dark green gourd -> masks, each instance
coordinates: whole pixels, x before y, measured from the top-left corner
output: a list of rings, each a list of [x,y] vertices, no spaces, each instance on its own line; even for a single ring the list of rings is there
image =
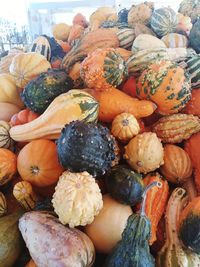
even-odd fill
[[[141,201],[144,188],[143,180],[142,179],[142,175],[135,172],[129,169],[127,166],[117,165],[112,168],[106,175],[105,182],[106,180],[106,187],[108,191],[109,194],[115,199],[122,203],[133,206],[139,202]]]
[[[150,253],[149,244],[148,242],[150,238],[151,225],[149,220],[145,214],[145,201],[148,190],[154,186],[161,186],[159,182],[154,182],[147,186],[143,194],[143,198],[141,210],[139,214],[132,214],[128,219],[126,227],[122,234],[122,239],[118,243],[109,256],[106,261],[105,266],[106,267],[155,267],[155,261],[153,257]]]
[[[84,121],[75,121],[65,126],[62,131],[60,137],[57,141],[57,148],[59,160],[62,166],[72,172],[79,172],[86,171],[92,175],[96,177],[102,175],[107,171],[113,166],[115,165],[115,161],[117,162],[118,156],[115,151],[118,151],[116,142],[113,136],[111,136],[108,129],[99,124],[92,123],[88,123]]]
[[[73,82],[71,78],[67,76],[67,74],[62,70],[55,69],[51,69],[46,72],[41,73],[38,77],[30,81],[25,88],[22,94],[21,95],[23,101],[26,106],[33,111],[40,114],[44,112],[51,102],[58,96],[63,93],[67,92],[72,89],[73,85]]]
[[[129,10],[125,8],[123,9],[121,9],[118,13],[118,22],[124,23],[128,23],[128,14]]]

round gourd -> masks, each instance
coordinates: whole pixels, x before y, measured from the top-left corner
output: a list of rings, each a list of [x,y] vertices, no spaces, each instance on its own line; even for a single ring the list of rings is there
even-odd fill
[[[146,132],[142,134],[139,134],[131,140],[125,148],[125,152],[124,157],[127,161],[131,168],[139,173],[143,173],[145,174],[149,172],[153,171],[160,167],[164,162],[163,160],[164,154],[163,148],[162,144],[155,133],[150,132]]]
[[[181,148],[175,145],[167,144],[164,148],[164,164],[160,167],[161,172],[166,179],[171,182],[175,184],[177,184],[185,182],[192,174],[192,166],[191,161],[188,154]]]
[[[39,139],[29,143],[23,147],[18,156],[17,161],[17,168],[20,175],[22,179],[29,182],[33,185],[40,187],[48,186],[56,183],[63,170],[58,161],[58,157],[55,143],[49,140],[43,139]]]
[[[0,193],[0,217],[4,216],[7,212],[7,202],[5,197],[3,193],[1,191]]]
[[[188,60],[187,59],[186,65],[186,69],[190,75],[192,88],[196,88],[195,89],[200,87],[200,55],[196,55],[192,57]]]
[[[128,13],[128,23],[132,26],[136,25],[134,24],[136,23],[140,23],[145,25],[149,24],[149,23],[152,13],[153,6],[151,4],[153,3],[147,2],[136,5],[133,5],[130,9]]]
[[[126,28],[124,29],[122,29],[117,32],[117,36],[119,40],[119,46],[126,49],[132,48],[131,47],[135,38],[135,33],[134,29]]]
[[[192,29],[193,25],[191,21],[191,18],[188,16],[184,16],[183,14],[179,13],[177,15],[178,23],[176,28],[178,32],[183,33],[187,33]]]
[[[35,52],[31,52],[27,53],[21,53],[17,55],[14,57],[10,66],[10,72],[13,76],[15,80],[17,86],[21,88],[24,88],[27,83],[34,78],[39,74],[48,70],[48,68],[52,68],[50,64],[44,56]]]
[[[191,47],[198,53],[200,53],[200,29],[199,31],[200,27],[200,17],[193,26],[190,32],[189,38],[190,44]]]
[[[132,46],[132,52],[136,52],[142,50],[149,49],[162,48],[166,48],[166,46],[164,42],[156,37],[148,34],[139,34],[135,39]]]
[[[176,48],[181,47],[186,48],[188,45],[188,40],[186,36],[181,34],[175,33],[170,33],[168,34],[164,36],[163,36],[161,40],[165,43],[166,47],[171,48]]]
[[[52,33],[55,39],[61,40],[63,41],[67,41],[68,37],[70,32],[71,26],[68,25],[64,23],[57,23],[59,24],[55,24],[52,28]]]
[[[13,143],[14,143],[10,136],[9,132],[10,128],[11,128],[9,123],[5,121],[0,121],[0,148],[4,148],[11,149],[13,147]]]
[[[121,235],[126,225],[128,217],[133,213],[130,206],[122,204],[110,197],[111,196],[107,194],[103,196],[103,207],[100,212],[95,218],[93,222],[85,227],[85,231],[92,241],[95,247],[98,252],[106,253],[110,253],[117,243],[121,239]]]
[[[0,120],[2,120],[8,122],[9,122],[12,116],[17,113],[20,112],[20,108],[17,106],[16,105],[4,102],[0,102]]]
[[[91,223],[94,219],[95,216],[99,213],[103,206],[102,197],[100,190],[94,178],[90,174],[86,172],[78,173],[72,173],[66,170],[59,179],[59,181],[56,186],[52,201],[54,209],[60,220],[62,224],[69,224],[70,227],[74,227],[80,225],[84,226]]]
[[[39,115],[35,113],[28,109],[24,109],[19,112],[20,113],[14,114],[11,118],[10,123],[12,127],[18,125],[22,125],[31,121],[39,117]]]
[[[165,8],[160,8],[155,10],[152,15],[150,21],[151,27],[156,34],[160,37],[161,37],[169,33],[175,32],[176,31],[176,27],[178,23],[177,16],[174,10],[169,7],[163,7]]]
[[[128,141],[138,134],[140,130],[140,127],[138,122],[134,116],[132,114],[128,113],[121,113],[121,114],[115,117],[112,123],[111,131],[112,135],[118,139],[123,142],[127,142]]]
[[[127,75],[127,71],[125,62],[119,53],[118,53],[112,48],[105,49],[96,49],[93,53],[89,54],[87,58],[82,62],[81,71],[81,76],[86,84],[88,88],[94,88],[97,90],[106,90],[111,88],[116,87],[121,84]]]
[[[144,70],[138,80],[137,87],[137,94],[140,99],[145,99],[152,100],[158,107],[157,109],[159,113],[164,115],[176,113],[184,107],[191,97],[191,88],[190,79],[188,73],[183,69],[170,61],[160,61],[152,64]]]
[[[0,148],[0,186],[5,184],[9,182],[13,177],[16,174],[17,170],[17,157],[14,153],[9,150],[4,148]]]
[[[4,73],[6,74],[0,74],[0,102],[6,102],[20,107],[18,108],[22,108],[24,105],[20,97],[19,92],[19,91],[16,86],[15,81],[15,80],[12,75],[8,74]]]
[[[30,51],[32,52],[36,52],[46,57],[49,62],[51,58],[51,47],[49,42],[47,38],[43,35],[42,35],[38,37],[33,41]]]

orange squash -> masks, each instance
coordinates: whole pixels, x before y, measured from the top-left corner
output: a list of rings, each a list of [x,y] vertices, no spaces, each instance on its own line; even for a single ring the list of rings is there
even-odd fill
[[[175,184],[177,184],[185,182],[192,174],[192,166],[190,158],[188,154],[181,148],[175,145],[170,144],[166,144],[164,148],[164,165],[162,165],[160,169],[162,174],[165,176],[167,180]]]
[[[69,33],[68,40],[69,45],[71,45],[73,41],[80,38],[84,31],[84,27],[78,24],[76,24],[72,26]]]
[[[58,158],[57,151],[55,143],[49,140],[41,139],[33,141],[28,144],[24,147],[23,147],[18,156],[17,161],[17,168],[19,173],[23,180],[30,182],[31,184],[39,187],[43,187],[51,185],[56,182],[63,171],[63,169],[59,163]]]
[[[149,116],[150,115],[155,111],[156,107],[157,106],[150,101],[146,100],[141,100],[141,101],[135,98],[133,98],[129,96],[123,92],[115,88],[113,88],[108,91],[102,91],[102,92],[91,89],[86,89],[86,91],[92,95],[99,103],[99,120],[105,122],[110,122],[118,115],[124,112],[130,113],[134,115],[136,118],[140,118]]]
[[[132,52],[123,48],[116,48],[116,52],[119,53],[124,60],[127,61],[129,57],[133,54]]]
[[[15,79],[16,85],[21,88],[24,88],[28,82],[34,78],[41,73],[47,71],[51,66],[50,64],[45,57],[40,54],[36,52],[31,52],[27,53],[21,53],[17,55],[14,57],[10,66],[10,72],[13,76]]]
[[[31,121],[37,118],[38,116],[39,118],[39,115],[35,113],[28,109],[23,109],[25,110],[22,110],[18,113],[13,115],[10,121],[11,126],[21,125]]]
[[[185,113],[195,115],[200,117],[200,88],[198,89],[192,90],[192,95],[190,100],[187,104],[184,110]]]
[[[136,83],[137,85],[136,78],[133,76],[129,76],[129,77],[122,85],[121,87],[120,85],[121,90],[127,94],[133,97],[137,97],[136,88]]]
[[[0,185],[3,185],[9,182],[13,177],[16,174],[17,170],[17,157],[14,153],[7,149],[1,148],[0,149]]]

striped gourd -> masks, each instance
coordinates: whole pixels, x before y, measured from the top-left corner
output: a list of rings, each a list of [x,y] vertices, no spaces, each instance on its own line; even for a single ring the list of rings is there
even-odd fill
[[[120,47],[124,48],[126,49],[131,48],[132,45],[135,38],[135,33],[134,29],[125,28],[125,29],[120,30],[117,34],[117,36],[119,40]]]
[[[162,142],[167,143],[179,143],[183,141],[184,140],[189,139],[191,135],[196,133],[200,131],[200,119],[196,116],[186,114],[182,114],[178,113],[180,114],[175,114],[163,117],[156,122],[157,123],[153,126],[153,130],[161,140]]]
[[[16,199],[25,210],[33,210],[36,204],[36,202],[38,199],[38,198],[34,192],[32,188],[32,186],[29,182],[25,181],[21,181],[21,182],[16,183],[13,189],[13,194]]]
[[[1,217],[7,213],[7,202],[5,197],[3,193],[1,191],[0,193],[0,217]]]
[[[178,23],[177,16],[175,12],[171,8],[167,7],[163,8],[160,8],[154,11],[151,17],[150,23],[151,27],[156,34],[160,37],[161,37],[169,33],[174,32],[176,31],[176,27]]]
[[[187,71],[190,73],[191,77],[192,88],[199,88],[200,86],[200,55],[197,55],[193,57],[187,61],[186,66]]]
[[[51,49],[48,39],[44,36],[40,36],[38,37],[34,40],[31,48],[31,52],[36,52],[44,56],[49,60],[51,59]]]
[[[168,48],[176,48],[181,47],[186,48],[188,45],[188,41],[187,37],[181,34],[174,33],[170,33],[162,37],[162,39],[161,39],[165,44]]]
[[[9,131],[11,127],[10,127],[9,123],[4,121],[0,121],[0,148],[8,148],[6,149],[12,148],[13,144],[13,141],[10,136]]]
[[[169,56],[166,48],[156,48],[152,49],[144,49],[146,50],[139,51],[131,56],[127,61],[127,64],[129,75],[135,73],[135,72],[139,72],[143,70],[149,65],[156,61],[157,60],[169,60]]]

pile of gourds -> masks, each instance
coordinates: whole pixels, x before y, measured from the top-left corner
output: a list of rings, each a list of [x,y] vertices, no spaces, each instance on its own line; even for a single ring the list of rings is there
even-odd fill
[[[59,266],[74,267],[78,266],[137,267],[181,267],[200,266],[200,74],[200,13],[200,1],[183,0],[177,13],[169,7],[155,9],[153,3],[145,2],[117,12],[113,7],[100,7],[90,16],[89,23],[81,13],[74,17],[72,26],[62,23],[54,25],[52,29],[53,37],[43,35],[34,40],[29,51],[12,49],[0,62],[0,266],[53,267]]]

